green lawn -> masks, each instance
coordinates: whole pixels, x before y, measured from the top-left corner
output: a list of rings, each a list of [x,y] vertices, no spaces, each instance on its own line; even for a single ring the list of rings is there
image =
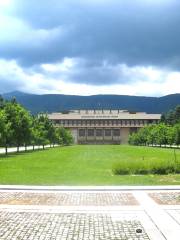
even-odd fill
[[[170,175],[141,175],[119,176],[113,174],[112,168],[115,163],[122,161],[135,161],[144,158],[144,161],[152,160],[155,161],[173,161],[174,157],[173,150],[169,149],[165,149],[141,147],[110,145],[78,145],[80,146],[60,147],[54,149],[9,155],[8,157],[0,156],[0,184],[50,185],[163,185],[172,184],[170,185],[180,184],[180,174]],[[177,159],[180,159],[180,151],[176,149]]]

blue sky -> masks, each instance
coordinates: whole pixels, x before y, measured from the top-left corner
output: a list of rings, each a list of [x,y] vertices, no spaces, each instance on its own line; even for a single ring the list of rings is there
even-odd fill
[[[53,93],[87,95],[98,94],[118,94],[160,96],[180,92],[180,1],[176,0],[81,0],[33,0],[29,1],[21,0],[0,0],[0,93],[17,90],[35,93]]]

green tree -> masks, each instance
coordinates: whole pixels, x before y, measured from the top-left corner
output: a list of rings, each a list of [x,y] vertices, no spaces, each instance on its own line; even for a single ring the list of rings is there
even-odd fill
[[[178,105],[175,109],[174,115],[175,121],[175,123],[180,123],[180,105]]]
[[[160,145],[166,145],[168,143],[168,139],[167,135],[168,135],[167,127],[164,123],[160,123],[160,124],[154,126],[154,132],[155,140],[155,144],[162,146]]]
[[[66,145],[71,145],[73,143],[73,139],[72,135],[70,131],[62,127],[60,128],[59,129],[59,134],[62,139],[63,144]]]
[[[161,118],[161,122],[162,122],[169,125],[173,125],[177,123],[180,123],[180,105],[179,105],[173,110],[171,110],[165,114],[162,114]]]
[[[12,133],[12,137],[10,142],[14,145],[17,146],[17,151],[19,151],[19,147],[23,145],[25,145],[30,142],[32,128],[31,130],[31,117],[28,111],[24,109],[21,105],[18,104],[14,101],[13,101],[6,103],[6,104],[4,109],[8,120],[11,124],[12,129],[13,129]]]
[[[179,124],[175,125],[174,129],[175,127],[175,143],[176,145],[180,145],[180,122]]]
[[[48,119],[46,115],[45,115],[42,114],[37,117],[37,123],[36,127],[37,131],[36,130],[37,134],[36,136],[37,138],[38,145],[42,145],[44,150],[44,146],[50,143],[48,139],[48,127],[47,129],[49,119]]]
[[[173,126],[167,126],[167,144],[171,146],[174,144],[175,144],[175,135],[176,137],[175,127]]]
[[[0,94],[0,109],[3,109],[5,105],[5,102],[2,96]]]
[[[7,153],[8,146],[11,141],[13,133],[12,127],[10,122],[8,120],[6,114],[4,110],[0,110],[0,145],[6,148],[5,149],[6,155]]]

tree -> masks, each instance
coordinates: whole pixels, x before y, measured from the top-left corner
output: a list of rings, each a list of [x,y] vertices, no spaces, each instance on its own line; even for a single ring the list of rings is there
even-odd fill
[[[176,145],[180,145],[180,122],[179,124],[175,125],[174,129],[175,127],[175,143]]]
[[[62,145],[63,144],[63,140],[61,136],[61,133],[60,128],[55,128],[55,139],[53,140],[55,140],[54,144]]]
[[[0,145],[1,145],[6,148],[5,149],[6,155],[7,153],[8,144],[12,141],[11,140],[13,134],[13,131],[10,121],[8,121],[6,114],[4,110],[0,110]]]
[[[174,115],[175,121],[175,123],[180,123],[180,105],[178,105],[175,109]]]
[[[5,104],[5,102],[2,96],[0,94],[0,110],[4,108]]]
[[[73,143],[73,139],[72,135],[70,131],[62,127],[60,128],[59,129],[59,135],[62,139],[64,145],[71,145]]]
[[[45,145],[50,143],[48,139],[48,127],[47,129],[49,118],[48,120],[47,116],[41,114],[41,115],[38,116],[36,120],[36,136],[38,145],[42,145],[44,150],[44,147]]]
[[[173,110],[171,110],[165,114],[162,114],[161,118],[161,122],[162,122],[169,125],[173,125],[180,122],[180,105],[177,105],[175,109]]]
[[[8,120],[11,124],[12,130],[13,128],[12,135],[10,143],[16,146],[17,146],[17,151],[19,151],[19,147],[22,145],[25,145],[30,142],[32,128],[31,130],[31,117],[28,111],[26,110],[20,105],[14,101],[12,102],[7,102],[4,109]]]
[[[167,126],[167,144],[171,146],[174,144],[175,144],[175,135],[176,137],[175,127],[173,126]]]

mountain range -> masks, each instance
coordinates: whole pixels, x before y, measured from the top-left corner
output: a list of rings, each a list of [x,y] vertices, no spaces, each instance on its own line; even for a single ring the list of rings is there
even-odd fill
[[[8,93],[2,94],[2,97],[9,100],[15,97],[17,101],[30,111],[31,113],[36,114],[40,112],[48,112],[48,113],[68,110],[79,109],[123,109],[133,111],[141,111],[149,113],[164,113],[174,108],[178,105],[180,105],[180,93],[173,94],[161,97],[147,97],[139,96],[117,95],[103,95],[81,96],[72,95],[52,94],[43,94],[45,95],[30,94],[17,91]]]

